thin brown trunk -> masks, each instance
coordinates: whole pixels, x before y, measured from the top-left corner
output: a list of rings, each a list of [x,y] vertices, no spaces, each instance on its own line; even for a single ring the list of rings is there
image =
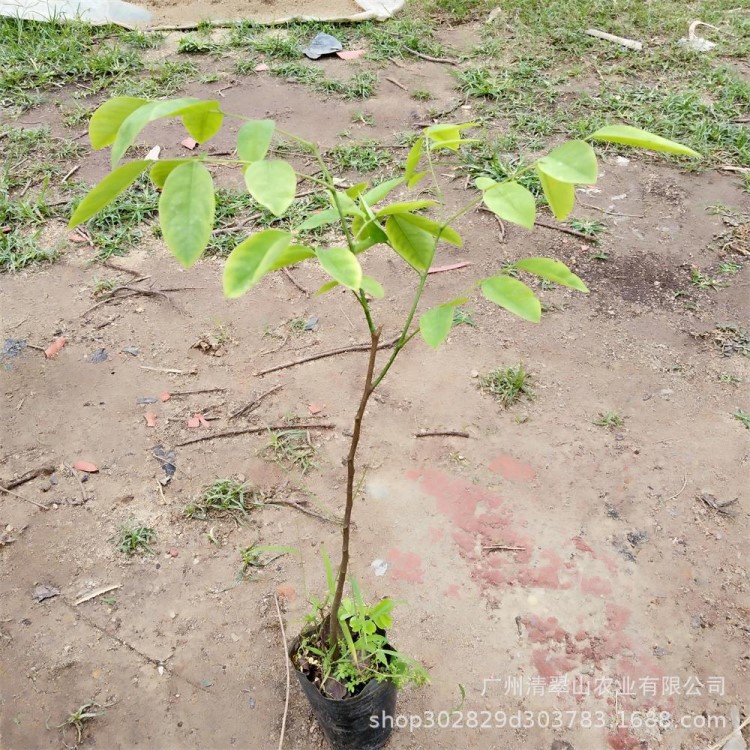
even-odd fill
[[[372,383],[379,340],[382,328],[378,328],[371,336],[371,344],[367,371],[361,399],[355,418],[349,452],[347,459],[347,477],[346,502],[342,533],[342,550],[334,597],[331,607],[328,626],[328,640],[331,646],[336,647],[341,636],[341,632],[338,615],[348,570],[349,554],[350,525],[354,499],[355,459],[360,438],[362,422],[368,401],[373,391]]]

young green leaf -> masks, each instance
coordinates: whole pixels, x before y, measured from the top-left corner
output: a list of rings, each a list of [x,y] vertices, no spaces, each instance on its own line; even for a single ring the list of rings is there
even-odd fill
[[[101,180],[86,196],[78,206],[69,221],[68,228],[72,228],[86,221],[97,213],[132,184],[135,180],[152,162],[144,160],[128,162],[116,169]]]
[[[384,290],[381,284],[375,278],[363,274],[359,287],[374,298],[379,299],[384,297]]]
[[[577,275],[573,274],[567,266],[561,262],[550,258],[540,257],[533,257],[517,261],[514,265],[517,269],[528,272],[548,281],[563,285],[585,293],[589,291],[585,284]]]
[[[404,182],[404,177],[397,177],[375,186],[366,192],[360,195],[360,199],[364,201],[368,206],[373,206],[388,196],[393,190]]]
[[[361,288],[362,278],[362,269],[356,257],[347,248],[339,247],[319,248],[316,252],[320,264],[328,274],[342,285],[355,291]]]
[[[489,189],[493,187],[498,184],[495,180],[485,176],[480,176],[475,179],[475,186],[480,190],[484,191]]]
[[[320,296],[330,291],[339,285],[339,281],[331,280],[322,285],[314,294],[313,296]]]
[[[298,263],[304,260],[315,257],[315,253],[313,249],[307,246],[299,245],[290,245],[276,256],[268,269],[269,272]]]
[[[412,182],[416,175],[416,170],[424,152],[424,145],[425,141],[424,137],[420,137],[414,144],[410,150],[406,160],[404,178],[408,184],[409,188],[413,187]]]
[[[112,144],[120,127],[126,118],[136,110],[149,103],[147,99],[123,96],[110,99],[102,104],[93,114],[89,123],[89,137],[92,147],[97,150]]]
[[[459,247],[463,245],[463,241],[461,237],[452,227],[442,225],[424,216],[420,215],[407,213],[399,216],[401,219],[425,231],[434,237],[438,237],[442,240]]]
[[[180,159],[176,160],[169,160],[152,162],[153,165],[150,171],[150,179],[157,188],[162,189],[170,173],[178,166],[192,160],[189,159]]]
[[[490,210],[502,219],[512,222],[528,229],[533,229],[536,213],[536,205],[534,197],[528,189],[513,180],[505,183],[500,183],[485,190],[483,194],[483,202]]]
[[[425,342],[431,347],[436,349],[440,346],[450,333],[453,322],[453,314],[454,306],[450,304],[444,304],[433,308],[422,314],[419,320],[419,326],[421,335]]]
[[[266,155],[270,146],[275,128],[275,121],[267,119],[261,120],[251,120],[247,122],[240,128],[237,138],[237,149],[239,157],[242,161],[249,162],[261,161]]]
[[[200,144],[206,143],[220,131],[224,116],[220,109],[220,103],[215,100],[208,100],[183,111],[182,120],[184,126],[191,137]]]
[[[338,211],[334,208],[330,208],[310,215],[296,228],[300,230],[309,230],[333,223],[339,220],[339,216]]]
[[[587,142],[581,140],[567,141],[556,148],[536,162],[536,167],[547,175],[560,182],[576,184],[595,184],[598,174],[598,167],[595,153],[593,149]]]
[[[614,125],[603,127],[588,137],[594,140],[627,145],[646,149],[654,151],[672,153],[697,157],[701,157],[701,154],[694,150],[677,142],[664,138],[641,129],[625,125]]]
[[[468,128],[476,127],[477,123],[465,123],[460,125],[448,124],[441,124],[433,125],[425,129],[425,133],[431,142],[433,150],[445,148],[456,151],[461,144],[473,142],[477,139],[461,139],[461,131]]]
[[[574,207],[575,199],[575,188],[573,184],[568,182],[561,182],[555,179],[546,173],[537,165],[536,171],[538,173],[545,197],[556,218],[560,220],[566,219]]]
[[[404,215],[396,215],[388,218],[385,228],[385,232],[392,247],[403,259],[417,271],[426,271],[431,265],[437,242],[435,238],[423,229],[408,221]]]
[[[534,322],[539,322],[541,315],[541,305],[538,299],[527,285],[507,275],[499,275],[485,279],[481,283],[481,289],[484,296],[489,300],[522,318]]]
[[[401,214],[426,208],[437,204],[437,202],[433,200],[419,200],[415,201],[410,201],[394,203],[377,210],[375,215],[379,217],[397,214]]]
[[[354,200],[367,190],[368,186],[368,182],[360,182],[350,187],[345,190],[345,194],[349,197]]]
[[[356,247],[355,252],[359,253],[377,244],[387,244],[388,238],[385,232],[377,220],[373,219],[366,221],[361,216],[355,216],[352,221],[352,230]]]
[[[213,227],[215,210],[215,197],[211,173],[198,161],[190,161],[176,167],[167,178],[159,202],[159,217],[164,239],[169,248],[183,266],[188,267],[195,263],[205,249],[210,239]]]
[[[152,101],[135,109],[121,124],[112,145],[111,161],[113,167],[119,162],[136,137],[147,124],[158,119],[165,117],[181,115],[183,111],[200,102],[197,98],[185,98],[162,101]]]
[[[281,216],[292,203],[295,195],[297,182],[296,175],[293,168],[286,161],[278,160],[264,160],[251,163],[244,172],[245,181],[249,191],[255,200],[277,216]]]
[[[230,253],[225,264],[223,277],[224,293],[229,298],[237,298],[245,293],[260,281],[289,246],[291,239],[291,235],[281,230],[270,229],[253,234],[241,243]]]

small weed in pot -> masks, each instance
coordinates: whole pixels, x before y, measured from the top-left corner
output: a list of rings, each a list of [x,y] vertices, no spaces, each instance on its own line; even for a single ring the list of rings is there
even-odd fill
[[[272,272],[309,260],[330,279],[317,291],[319,295],[339,287],[357,299],[369,337],[367,360],[348,450],[340,558],[336,572],[327,563],[328,597],[316,606],[307,627],[289,649],[301,685],[323,726],[330,746],[342,750],[377,750],[387,741],[391,727],[371,719],[380,715],[393,716],[398,687],[426,681],[423,669],[391,647],[386,630],[390,626],[393,603],[388,598],[369,606],[353,581],[351,598],[343,596],[349,569],[357,452],[368,402],[402,352],[419,336],[430,348],[438,348],[448,337],[456,320],[455,311],[476,293],[521,319],[539,323],[543,305],[524,279],[527,275],[585,293],[587,285],[561,261],[543,257],[524,258],[501,266],[494,274],[471,281],[463,294],[425,310],[421,304],[439,244],[463,246],[456,223],[482,204],[501,219],[531,230],[536,220],[537,200],[529,188],[533,176],[555,218],[566,220],[575,205],[576,185],[592,185],[597,181],[598,165],[592,142],[614,143],[687,156],[699,156],[691,149],[627,125],[602,127],[587,138],[562,143],[540,158],[507,174],[475,173],[474,191],[463,206],[447,211],[436,169],[444,152],[458,152],[479,140],[465,137],[474,123],[431,125],[413,142],[399,176],[373,185],[363,181],[342,189],[318,145],[282,130],[272,120],[256,120],[223,112],[220,102],[188,98],[154,101],[122,96],[104,103],[92,116],[89,131],[94,148],[112,147],[112,171],[78,206],[70,222],[71,228],[91,219],[146,172],[159,191],[159,221],[165,243],[185,268],[197,262],[210,243],[217,213],[212,169],[239,166],[254,203],[280,218],[293,206],[300,180],[319,193],[324,210],[302,212],[301,221],[249,233],[225,258],[224,291],[228,298],[240,298]],[[237,158],[226,159],[200,154],[168,161],[121,161],[147,123],[165,117],[180,117],[190,136],[203,145],[219,133],[228,117],[243,121],[237,136]],[[389,249],[412,278],[411,300],[387,299],[381,282],[364,272],[369,250],[377,247]],[[300,171],[279,156],[290,151],[290,144],[316,161],[315,173]],[[492,379],[482,386],[500,397],[521,395],[517,376],[506,381]],[[393,320],[396,308],[408,310],[385,348],[383,319]],[[222,491],[219,512],[231,512],[234,507],[224,507]],[[195,510],[208,513],[213,503]],[[401,193],[395,201],[388,197],[397,190]],[[326,228],[320,236],[310,231]]]

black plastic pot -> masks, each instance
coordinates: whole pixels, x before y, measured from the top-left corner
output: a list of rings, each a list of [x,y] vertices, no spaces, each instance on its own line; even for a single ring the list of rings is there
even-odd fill
[[[339,700],[329,698],[323,695],[314,683],[295,667],[295,674],[329,745],[334,750],[380,750],[388,741],[394,727],[397,689],[391,681],[379,682],[373,679],[355,696]],[[290,656],[296,652],[300,639],[296,638],[290,649]]]

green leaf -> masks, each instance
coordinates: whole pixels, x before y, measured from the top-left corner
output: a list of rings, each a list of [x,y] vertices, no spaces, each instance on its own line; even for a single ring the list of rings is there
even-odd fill
[[[374,298],[379,299],[384,297],[384,290],[381,284],[374,278],[363,274],[360,284],[360,288],[369,294]]]
[[[188,267],[195,263],[205,249],[210,239],[214,223],[215,199],[212,176],[203,164],[198,161],[190,161],[176,167],[167,178],[159,202],[159,217],[164,239],[169,248],[183,266]]]
[[[411,181],[415,178],[417,167],[423,155],[425,139],[421,136],[415,143],[410,150],[406,160],[404,177],[410,189],[413,186]]]
[[[247,167],[244,174],[246,184],[250,193],[256,201],[273,213],[277,217],[282,215],[294,200],[297,182],[294,170],[286,161],[278,160],[265,160],[254,162]]]
[[[152,162],[144,160],[138,160],[125,163],[102,179],[86,196],[78,206],[69,221],[68,228],[72,228],[86,221],[97,213],[132,184],[135,180]]]
[[[149,103],[146,99],[124,96],[110,99],[104,103],[94,112],[89,123],[89,137],[92,147],[97,150],[112,144],[120,127],[126,118],[136,110]]]
[[[261,120],[251,120],[247,122],[240,128],[237,138],[237,149],[239,157],[242,161],[249,162],[261,161],[266,155],[270,146],[275,128],[275,121],[267,119]]]
[[[467,143],[475,142],[478,139],[462,139],[461,135],[461,131],[468,128],[476,127],[478,123],[464,123],[459,125],[451,124],[439,124],[428,127],[424,131],[431,141],[433,150],[444,148],[457,151],[460,145]]]
[[[315,253],[311,247],[299,245],[290,245],[280,253],[275,259],[268,270],[270,272],[288,266],[292,265],[307,259],[315,257]]]
[[[572,288],[585,293],[589,291],[585,284],[577,275],[573,274],[570,270],[564,263],[550,258],[540,257],[533,257],[517,261],[514,265],[517,269],[531,273],[543,279]]]
[[[291,235],[281,230],[270,229],[253,234],[235,247],[228,257],[224,267],[223,282],[225,296],[232,298],[241,296],[258,283],[265,274],[270,271],[275,261],[279,259],[289,246],[291,239]]]
[[[442,240],[459,247],[463,245],[463,241],[460,235],[453,229],[449,226],[444,226],[424,216],[413,214],[404,214],[399,216],[404,220],[416,226],[425,231],[434,237],[438,237]]]
[[[325,283],[315,292],[313,296],[320,296],[330,291],[339,285],[339,281],[332,280]]]
[[[179,115],[184,111],[201,100],[194,98],[182,98],[173,100],[150,102],[134,110],[122,123],[113,142],[111,158],[113,167],[117,164],[143,128],[151,122],[160,118]]]
[[[330,208],[310,215],[296,228],[299,230],[309,230],[338,221],[339,217],[338,211],[334,208]]]
[[[679,143],[662,137],[641,129],[625,125],[614,125],[604,127],[598,130],[589,137],[594,140],[627,145],[646,149],[654,151],[672,153],[697,157],[701,157],[700,153]]]
[[[399,177],[384,182],[375,186],[360,196],[368,205],[373,206],[382,200],[396,188],[404,182],[404,177]]]
[[[406,220],[406,215],[396,215],[388,218],[385,229],[390,245],[408,264],[418,271],[426,271],[431,265],[437,243],[434,237],[423,229]]]
[[[565,219],[570,214],[575,202],[575,186],[571,183],[565,182],[561,182],[548,175],[537,166],[537,170],[545,197],[556,218],[559,220]]]
[[[560,182],[576,184],[595,184],[598,174],[598,167],[595,153],[592,147],[587,142],[580,140],[574,140],[562,144],[536,162],[536,167],[547,175]]]
[[[361,215],[362,213],[359,207],[352,198],[344,192],[336,191],[334,196],[329,194],[329,200],[332,206],[337,209],[339,206],[344,215]]]
[[[453,321],[453,312],[454,306],[450,304],[444,304],[433,308],[422,314],[419,321],[419,326],[422,337],[429,346],[436,349],[440,346],[450,333]]]
[[[167,178],[172,171],[178,166],[182,164],[188,163],[191,159],[181,159],[177,160],[169,160],[152,162],[153,165],[150,172],[150,179],[157,188],[163,188]]]
[[[438,201],[430,200],[418,200],[416,201],[410,201],[393,203],[380,209],[376,213],[377,217],[405,213],[436,205]]]
[[[495,180],[485,176],[480,176],[475,179],[475,184],[478,189],[483,191],[491,188],[498,184]]]
[[[361,182],[356,184],[345,190],[346,195],[354,200],[360,196],[368,187],[368,182]]]
[[[316,254],[321,265],[328,274],[342,285],[355,291],[361,288],[363,274],[361,267],[356,257],[347,248],[339,247],[319,248]]]
[[[484,296],[489,300],[503,307],[519,317],[534,322],[539,322],[541,315],[541,305],[538,299],[527,285],[507,275],[500,275],[486,279],[481,282],[481,289]]]
[[[359,253],[377,244],[387,244],[388,238],[385,232],[379,223],[374,219],[366,221],[361,217],[355,216],[352,222],[352,230],[357,248],[355,252]]]
[[[205,143],[215,136],[221,128],[224,116],[220,109],[220,102],[213,100],[203,102],[185,110],[182,115],[182,123],[191,137],[200,144]]]
[[[508,181],[485,190],[483,197],[484,204],[494,213],[502,219],[509,221],[529,229],[533,229],[536,213],[536,205],[534,197],[530,191],[515,181]]]

